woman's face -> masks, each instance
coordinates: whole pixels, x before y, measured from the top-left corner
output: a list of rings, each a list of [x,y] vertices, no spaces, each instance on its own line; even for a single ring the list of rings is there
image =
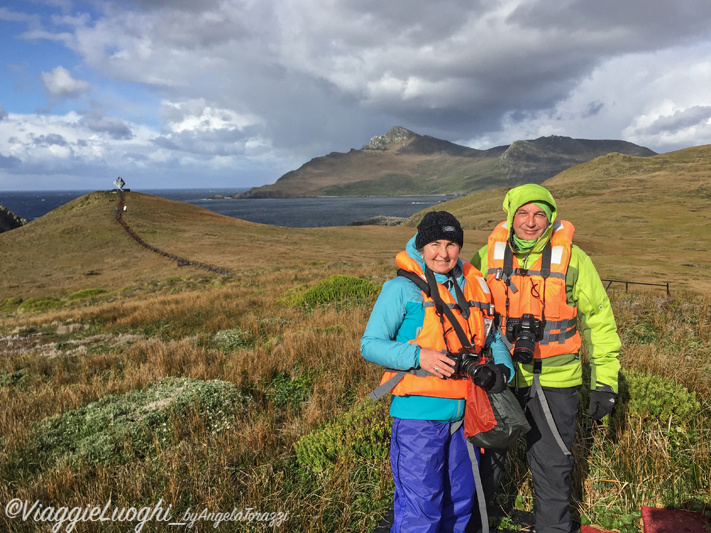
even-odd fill
[[[438,240],[429,243],[423,247],[422,254],[426,267],[436,273],[446,274],[456,265],[460,250],[459,244],[455,242],[447,240]]]

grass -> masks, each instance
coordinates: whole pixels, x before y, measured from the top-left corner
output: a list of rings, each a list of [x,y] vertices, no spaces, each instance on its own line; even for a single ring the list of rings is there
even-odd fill
[[[0,328],[5,336],[17,330],[38,341],[32,348],[3,358],[0,364],[0,398],[4,406],[0,423],[3,440],[0,450],[1,494],[6,501],[15,497],[70,507],[109,499],[129,505],[149,505],[162,499],[177,512],[207,508],[215,512],[249,508],[289,514],[280,526],[255,521],[245,525],[246,531],[366,531],[372,529],[390,505],[392,490],[387,454],[389,427],[385,403],[374,404],[363,399],[379,380],[379,370],[361,360],[357,347],[376,294],[349,301],[348,294],[332,299],[326,291],[319,306],[291,306],[281,301],[291,288],[328,286],[330,264],[280,271],[278,279],[292,278],[291,287],[281,284],[267,271],[250,278],[249,285],[236,281],[172,294],[169,285],[158,291],[146,288],[116,300],[3,317]],[[709,444],[710,431],[708,330],[711,323],[710,299],[691,295],[673,299],[646,294],[613,293],[612,298],[624,343],[623,363],[629,398],[606,430],[592,434],[581,419],[581,434],[575,448],[577,456],[575,513],[581,520],[600,525],[610,518],[621,531],[638,531],[637,514],[641,505],[662,505],[695,510],[711,504]],[[141,418],[131,414],[152,401],[150,393],[168,378],[204,384],[229,383],[242,408],[230,410],[226,400],[181,416],[167,414],[155,423],[140,424]],[[131,408],[121,419],[130,429],[114,424],[108,446],[95,453],[72,451],[82,440],[57,441],[55,424],[76,425],[91,411],[99,422],[120,404]],[[529,511],[532,500],[521,450],[514,449],[499,501]],[[40,355],[43,341],[54,345],[82,339],[109,347],[101,353]],[[230,412],[229,429],[218,431],[205,420],[219,411]],[[4,518],[8,531],[30,531],[32,527]],[[211,523],[195,522],[195,531],[211,531]],[[130,344],[111,344],[125,335],[136,335]],[[51,442],[57,442],[65,456],[48,450]],[[119,524],[109,524],[106,531],[121,531]],[[654,405],[646,399],[650,397],[667,399]],[[93,436],[91,424],[79,432]],[[266,285],[280,290],[264,291]]]
[[[1,237],[0,266],[5,273],[0,292],[0,500],[18,499],[71,508],[112,501],[113,507],[169,504],[176,519],[188,510],[281,512],[282,521],[254,520],[231,525],[241,531],[370,531],[392,503],[392,483],[387,456],[388,430],[387,404],[363,401],[379,381],[381,370],[361,359],[358,345],[380,285],[395,274],[394,256],[413,233],[413,227],[365,227],[294,230],[250,224],[174,202],[129,192],[125,218],[150,244],[180,256],[231,268],[229,277],[179,267],[132,244],[112,218],[116,198],[109,193],[93,193]],[[620,408],[607,425],[593,429],[581,416],[575,450],[573,514],[582,521],[630,532],[639,530],[639,508],[646,505],[708,511],[711,501],[711,389],[711,293],[707,271],[695,267],[693,280],[680,263],[700,263],[709,238],[690,229],[710,215],[704,199],[706,159],[704,150],[658,159],[607,157],[587,168],[603,185],[592,187],[579,174],[562,174],[550,182],[603,278],[633,272],[640,278],[671,280],[671,298],[663,290],[638,288],[610,294],[622,339],[623,391]],[[475,195],[438,206],[456,212],[466,226],[464,257],[472,255],[500,215],[501,189],[485,197]],[[506,478],[497,497],[509,509],[531,510],[532,498],[523,445],[516,445],[509,454]],[[170,384],[195,387],[176,407],[144,419],[140,407],[174,397]],[[0,516],[0,529],[15,532],[36,530],[38,524]],[[672,169],[689,179],[659,194]],[[104,448],[79,447],[80,439],[67,438],[68,427]],[[194,531],[214,531],[211,521],[195,521]],[[646,177],[644,188],[633,179],[619,180],[620,173]],[[126,524],[106,523],[102,531],[125,531]],[[671,207],[685,198],[686,219]],[[215,383],[223,384],[225,395],[207,393]],[[690,155],[697,159],[692,173],[687,165]],[[77,524],[77,531],[92,531],[88,524]],[[671,228],[663,228],[662,217],[667,216]]]

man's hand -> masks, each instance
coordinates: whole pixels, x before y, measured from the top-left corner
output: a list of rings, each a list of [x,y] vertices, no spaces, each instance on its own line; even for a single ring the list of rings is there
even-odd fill
[[[600,420],[611,412],[615,406],[615,395],[613,392],[603,391],[591,391],[590,401],[589,405],[588,416],[595,420]]]

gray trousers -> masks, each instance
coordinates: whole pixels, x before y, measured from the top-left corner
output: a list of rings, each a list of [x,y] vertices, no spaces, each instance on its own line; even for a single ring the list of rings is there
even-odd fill
[[[534,513],[536,533],[570,533],[574,530],[569,508],[571,497],[571,475],[573,467],[573,457],[563,454],[549,427],[539,401],[533,395],[533,387],[521,388],[515,393],[526,413],[531,429],[526,436],[528,461],[532,476],[534,492]],[[575,437],[576,419],[578,408],[578,393],[576,387],[562,388],[543,387],[554,420],[563,441],[571,452]],[[491,502],[497,485],[503,470],[507,450],[486,449],[480,458],[480,468],[483,492],[487,502]],[[480,517],[476,508],[468,531],[476,532],[480,530]]]

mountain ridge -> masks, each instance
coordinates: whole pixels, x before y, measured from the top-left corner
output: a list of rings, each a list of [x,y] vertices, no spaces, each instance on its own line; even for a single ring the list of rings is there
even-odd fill
[[[240,198],[325,196],[394,196],[406,194],[456,194],[461,195],[502,186],[511,186],[526,182],[540,183],[570,167],[610,153],[618,153],[640,157],[657,155],[652,150],[626,141],[577,139],[560,136],[541,137],[531,140],[521,140],[484,150],[475,149],[425,135],[421,135],[396,125],[384,135],[374,137],[360,149],[352,149],[347,153],[335,152],[314,158],[300,167],[283,175],[273,184],[256,187],[234,196]]]

